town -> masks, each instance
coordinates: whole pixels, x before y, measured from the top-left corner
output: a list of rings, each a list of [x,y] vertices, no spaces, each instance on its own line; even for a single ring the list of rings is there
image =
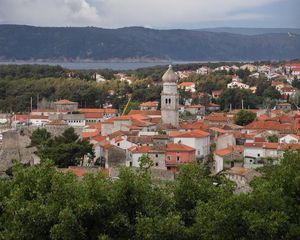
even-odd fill
[[[89,142],[92,146],[93,154],[86,154],[77,161],[66,165],[62,171],[73,171],[77,176],[82,176],[87,172],[93,172],[96,168],[112,178],[118,177],[118,168],[124,166],[135,169],[139,168],[141,158],[146,157],[151,161],[150,169],[154,177],[163,180],[171,180],[175,178],[180,165],[196,162],[206,167],[211,175],[224,174],[230,179],[236,182],[241,191],[249,191],[248,185],[254,176],[260,175],[256,169],[266,165],[274,164],[283,157],[285,151],[300,149],[300,131],[299,91],[296,84],[300,79],[300,63],[287,63],[281,66],[265,65],[257,65],[248,63],[243,65],[228,65],[219,66],[213,69],[204,65],[194,71],[190,70],[174,71],[171,65],[161,77],[162,87],[160,98],[153,101],[140,102],[135,109],[128,109],[132,100],[132,94],[127,93],[126,101],[122,109],[113,108],[112,104],[108,101],[103,104],[104,108],[88,108],[68,99],[59,99],[53,102],[45,100],[38,102],[35,110],[31,105],[31,110],[26,114],[0,113],[1,128],[0,141],[2,148],[0,157],[2,162],[11,162],[9,149],[22,146],[26,148],[29,144],[27,139],[27,145],[18,143],[22,138],[19,131],[28,136],[39,129],[44,129],[53,136],[60,136],[71,126],[82,140]],[[226,91],[234,91],[238,89],[250,94],[266,90],[270,91],[269,102],[264,103],[262,108],[254,108],[242,97],[240,102],[225,102],[221,95]],[[190,81],[197,76],[209,78],[212,74],[220,72],[228,79],[223,88],[211,89],[206,92],[198,92],[197,87],[197,82]],[[123,73],[117,73],[117,81],[130,85],[137,81],[134,77]],[[33,150],[27,153],[29,163],[34,164],[41,163],[41,157]],[[108,80],[96,72],[95,81],[99,84],[105,84]],[[71,72],[66,75],[71,79],[76,77],[76,73]],[[109,89],[108,94],[116,98],[114,90]],[[245,83],[243,78],[245,74],[252,83]],[[21,160],[17,155],[13,157]]]

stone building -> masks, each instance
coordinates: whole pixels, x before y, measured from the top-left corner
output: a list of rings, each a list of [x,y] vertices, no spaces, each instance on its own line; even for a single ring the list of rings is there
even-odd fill
[[[161,94],[161,110],[162,124],[170,124],[174,126],[178,126],[179,120],[179,95],[177,91],[177,85],[178,77],[173,70],[171,65],[170,64],[169,68],[163,76],[162,78],[163,82],[163,90]]]

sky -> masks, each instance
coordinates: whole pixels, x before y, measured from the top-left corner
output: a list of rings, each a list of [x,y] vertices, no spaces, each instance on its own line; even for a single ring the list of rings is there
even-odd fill
[[[162,29],[172,29],[177,28],[192,29],[218,27],[255,27],[259,28],[264,27],[269,28],[300,28],[300,0],[0,0],[0,24],[22,24],[38,26],[91,26],[107,28],[116,28],[130,26],[138,26]]]

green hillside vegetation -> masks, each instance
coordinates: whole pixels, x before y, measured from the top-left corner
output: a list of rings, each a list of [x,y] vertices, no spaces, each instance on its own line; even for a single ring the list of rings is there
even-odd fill
[[[77,70],[72,71],[77,77],[68,79],[67,74],[71,71],[57,66],[27,65],[4,65],[0,67],[0,112],[17,112],[22,113],[30,111],[30,99],[33,98],[33,107],[36,108],[37,104],[37,99],[42,100],[55,101],[61,99],[68,99],[79,103],[79,107],[103,107],[104,104],[111,103],[114,108],[122,110],[128,99],[128,94],[132,94],[132,104],[130,104],[130,109],[137,109],[140,102],[147,101],[160,101],[160,95],[162,88],[161,81],[161,77],[166,68],[161,66],[147,69],[140,69],[126,72],[137,79],[130,85],[126,82],[121,82],[114,77],[114,71],[110,70]],[[257,92],[254,94],[248,90],[236,89],[227,89],[226,86],[231,81],[231,77],[225,72],[216,72],[206,76],[193,74],[188,78],[183,80],[195,82],[197,91],[211,94],[213,90],[224,90],[216,103],[220,103],[223,110],[228,110],[231,103],[233,108],[241,108],[241,104],[243,99],[245,108],[257,108],[261,106],[266,107],[266,102],[268,102],[268,107],[273,107],[280,95],[278,91],[264,78],[255,79],[249,78],[246,72],[240,71],[237,73],[243,76],[243,82],[252,86],[257,84]],[[186,69],[195,70],[202,64],[192,64],[190,65],[178,65],[174,66],[174,70],[181,70]],[[95,72],[105,75],[109,81],[102,83],[96,83],[95,78]],[[184,91],[179,91],[182,104],[184,99],[189,98],[190,94]],[[192,104],[205,104],[209,101],[206,99],[194,99]],[[109,90],[114,90],[114,95],[109,94]],[[213,66],[219,66],[215,64],[207,64]]]
[[[167,182],[153,183],[147,171],[142,168],[136,172],[126,168],[122,169],[118,179],[113,181],[101,175],[86,174],[83,179],[79,179],[71,173],[65,174],[58,172],[51,162],[45,161],[40,165],[32,167],[21,166],[18,162],[13,169],[12,176],[7,179],[0,180],[0,239],[12,240],[25,239],[117,239],[147,239],[151,240],[170,239],[218,239],[222,240],[241,239],[299,239],[300,233],[300,152],[287,152],[279,165],[265,167],[261,170],[263,177],[254,179],[251,184],[253,192],[245,194],[233,194],[233,183],[229,182],[222,176],[211,177],[206,175],[201,167],[193,164],[182,166],[177,179],[173,182]]]
[[[193,30],[158,30],[139,27],[132,27],[116,29],[106,29],[91,27],[85,27],[81,28],[77,27],[37,27],[17,25],[0,25],[0,59],[5,60],[40,60],[57,61],[108,60],[156,60],[217,61],[243,60],[245,61],[254,60],[293,59],[299,57],[300,53],[300,35],[295,34],[291,37],[286,33],[272,33],[248,36],[238,34],[213,32]]]

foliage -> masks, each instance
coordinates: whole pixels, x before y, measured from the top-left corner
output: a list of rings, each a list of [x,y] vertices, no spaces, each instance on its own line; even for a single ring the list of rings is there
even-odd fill
[[[80,140],[78,135],[75,133],[74,128],[67,128],[61,136],[50,138],[52,136],[44,129],[38,129],[33,132],[31,139],[31,146],[37,146],[38,150],[38,155],[43,159],[49,159],[53,160],[55,164],[59,167],[65,167],[77,165],[84,155],[89,155],[93,156],[93,152],[92,145],[88,141],[84,140]]]
[[[227,89],[223,91],[218,101],[221,105],[221,108],[227,110],[230,108],[230,103],[233,110],[234,109],[241,109],[242,107],[242,100],[244,104],[244,108],[248,108],[252,109],[257,107],[260,103],[260,99],[256,97],[256,95],[251,92],[251,91],[243,89],[234,88],[232,89]]]
[[[278,136],[274,134],[275,135],[269,135],[267,138],[268,142],[274,143],[278,142]]]
[[[138,59],[164,60],[169,62],[169,60],[199,61],[242,60],[273,59],[288,59],[299,58],[299,34],[294,34],[292,40],[286,33],[270,34],[261,34],[250,36],[246,35],[208,32],[209,31],[181,30],[179,29],[170,31],[166,30],[158,30],[139,27],[132,27],[116,29],[107,29],[91,27],[74,28],[66,27],[57,28],[49,27],[45,28],[29,26],[7,25],[0,25],[0,32],[1,37],[0,42],[1,49],[0,56],[5,60],[31,60],[42,59],[56,61],[66,59],[70,61],[87,60]]]
[[[72,173],[63,174],[57,171],[53,164],[49,161],[45,161],[39,166],[27,167],[16,164],[13,168],[13,177],[6,179],[0,180],[0,239],[95,239],[204,239],[218,239],[222,240],[237,239],[299,239],[300,234],[300,177],[300,152],[294,152],[288,151],[277,165],[266,166],[261,169],[262,177],[256,178],[251,182],[252,193],[233,194],[233,185],[220,175],[215,177],[205,176],[204,171],[199,165],[183,165],[176,180],[172,183],[160,182],[153,182],[147,172],[141,171],[136,172],[127,168],[120,169],[119,179],[112,181],[101,174],[97,175],[87,174],[80,180]]]
[[[254,121],[256,117],[256,114],[250,111],[242,110],[241,110],[235,115],[234,120],[237,125],[239,125],[244,126]]]
[[[138,159],[139,163],[139,166],[141,170],[148,171],[153,165],[154,167],[154,163],[153,161],[149,156],[148,154],[144,154]]]

